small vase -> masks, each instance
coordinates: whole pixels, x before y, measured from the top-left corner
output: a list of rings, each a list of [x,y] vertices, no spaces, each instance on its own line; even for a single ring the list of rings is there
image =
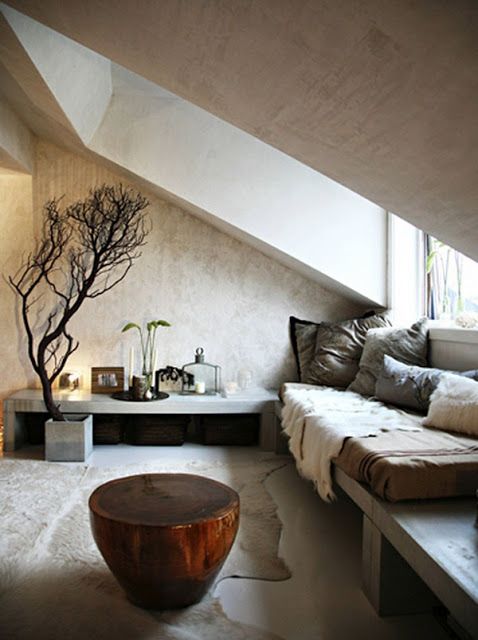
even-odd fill
[[[146,393],[149,390],[147,376],[142,375],[140,376],[133,376],[133,400],[144,400]]]

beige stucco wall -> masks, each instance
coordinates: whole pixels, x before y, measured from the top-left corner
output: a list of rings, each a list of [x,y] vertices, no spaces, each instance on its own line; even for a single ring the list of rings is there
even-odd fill
[[[14,391],[25,387],[34,383],[34,376],[26,352],[26,344],[23,332],[20,328],[14,294],[4,279],[14,274],[19,265],[20,255],[30,249],[32,241],[32,177],[26,175],[12,174],[10,175],[0,175],[0,200],[1,204],[0,227],[0,306],[1,350],[0,401]]]
[[[71,357],[71,367],[78,367],[88,380],[90,366],[127,366],[130,345],[137,347],[135,334],[120,334],[121,327],[129,320],[140,323],[155,318],[167,319],[174,327],[161,330],[159,345],[159,365],[181,365],[192,360],[195,347],[204,346],[207,360],[223,366],[223,379],[233,379],[241,366],[253,370],[255,384],[276,388],[283,380],[294,378],[294,366],[288,338],[288,318],[290,314],[317,320],[344,318],[362,310],[356,305],[308,280],[259,252],[172,205],[144,192],[151,201],[150,213],[152,230],[142,256],[122,283],[99,299],[87,301],[71,326],[72,335],[80,341],[80,349]],[[65,195],[64,202],[83,197],[91,186],[105,182],[118,182],[119,178],[100,166],[40,141],[36,153],[36,168],[33,181],[35,207],[52,197]],[[36,213],[35,228],[39,227],[39,217]]]

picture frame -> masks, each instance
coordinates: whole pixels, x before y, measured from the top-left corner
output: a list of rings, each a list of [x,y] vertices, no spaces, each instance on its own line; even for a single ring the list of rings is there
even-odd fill
[[[125,381],[124,367],[91,367],[91,392],[97,394],[112,394],[112,393],[124,390],[124,379]]]

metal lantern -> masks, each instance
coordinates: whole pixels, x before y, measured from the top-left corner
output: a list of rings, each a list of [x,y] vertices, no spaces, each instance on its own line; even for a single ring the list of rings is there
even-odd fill
[[[200,347],[196,349],[194,362],[183,365],[183,381],[182,394],[213,395],[218,394],[220,387],[220,366],[205,362],[204,357],[204,349]]]

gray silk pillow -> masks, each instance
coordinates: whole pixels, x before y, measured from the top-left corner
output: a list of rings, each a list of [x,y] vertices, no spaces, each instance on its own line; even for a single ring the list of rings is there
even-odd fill
[[[304,382],[311,384],[325,385],[345,388],[353,381],[359,368],[359,362],[369,329],[390,326],[390,322],[385,315],[376,314],[365,318],[358,318],[336,323],[323,322],[316,328],[316,336],[315,353],[309,364],[307,374],[304,378]]]
[[[375,395],[379,400],[409,409],[424,412],[428,411],[431,395],[437,387],[444,373],[452,373],[478,381],[478,370],[472,370],[464,372],[455,372],[434,368],[424,368],[417,366],[410,366],[402,363],[385,354],[383,368],[377,379],[375,390]]]
[[[397,329],[372,329],[368,332],[360,362],[358,374],[348,389],[369,396],[374,395],[376,382],[383,368],[384,356],[389,355],[402,362],[409,365],[416,365],[424,367],[427,365],[427,319],[423,318],[415,323],[409,328]]]

